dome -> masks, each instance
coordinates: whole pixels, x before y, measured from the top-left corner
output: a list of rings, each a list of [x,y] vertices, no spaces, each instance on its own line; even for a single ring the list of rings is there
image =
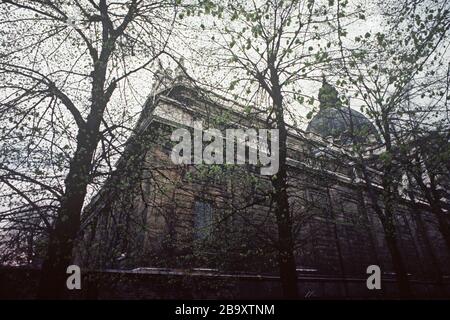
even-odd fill
[[[344,108],[327,108],[325,109],[321,109],[312,119],[309,123],[306,131],[315,133],[323,137],[323,138],[332,137],[337,143],[345,145],[352,144],[352,128],[351,123],[353,126],[353,135],[358,143],[369,143],[370,141],[369,137],[372,135],[376,136],[377,131],[371,122],[362,114],[352,109]]]
[[[372,138],[377,138],[377,131],[373,124],[360,112],[342,106],[336,89],[324,80],[322,87],[319,92],[320,110],[312,119],[308,125],[306,131],[315,133],[325,138],[332,137],[335,143],[343,145],[351,145],[353,141],[352,135],[357,143],[369,144]]]

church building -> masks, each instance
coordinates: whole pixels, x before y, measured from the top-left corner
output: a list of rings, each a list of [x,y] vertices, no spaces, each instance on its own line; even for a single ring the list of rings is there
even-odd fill
[[[145,105],[139,120],[125,150],[116,165],[117,169],[87,207],[82,216],[83,243],[78,250],[77,258],[82,266],[98,270],[132,270],[144,272],[204,272],[218,274],[277,277],[277,231],[270,194],[271,190],[270,176],[261,175],[258,166],[253,164],[239,165],[174,164],[171,160],[171,152],[175,142],[171,141],[171,133],[179,127],[194,131],[195,123],[202,122],[203,131],[208,128],[263,128],[267,126],[264,116],[255,110],[249,111],[234,101],[197,87],[176,70],[174,74],[160,71],[159,79]],[[381,269],[383,281],[395,283],[395,273],[383,226],[368,193],[368,186],[354,160],[352,145],[357,144],[366,149],[371,179],[371,189],[381,193],[376,158],[377,149],[369,147],[379,141],[377,130],[362,113],[341,105],[337,91],[324,80],[319,92],[320,110],[309,122],[306,130],[290,127],[288,139],[288,190],[298,276],[319,283],[324,279],[339,282],[346,295],[365,290],[368,266],[377,265]],[[450,259],[436,221],[425,202],[412,205],[407,196],[401,196],[396,203],[394,220],[396,241],[411,284],[422,290],[433,290],[438,275],[447,279],[450,274]]]

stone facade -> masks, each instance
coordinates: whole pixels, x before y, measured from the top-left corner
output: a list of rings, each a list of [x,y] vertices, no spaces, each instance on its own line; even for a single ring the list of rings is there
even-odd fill
[[[148,267],[194,269],[210,269],[216,272],[242,272],[269,275],[277,274],[276,257],[276,244],[277,232],[270,200],[270,182],[267,176],[260,176],[257,166],[203,165],[174,165],[170,159],[170,152],[173,145],[169,138],[174,129],[182,127],[192,130],[195,121],[202,121],[204,128],[227,128],[266,127],[258,112],[245,112],[243,106],[210,93],[204,92],[185,83],[175,81],[148,99],[133,136],[117,166],[117,170],[83,213],[84,239],[76,257],[81,265],[97,269],[130,269]],[[292,127],[288,141],[289,191],[298,273],[310,277],[333,276],[345,279],[365,276],[367,266],[375,264],[380,266],[384,277],[392,277],[394,271],[385,239],[382,224],[373,209],[365,186],[352,164],[351,154],[328,140]],[[412,281],[435,281],[438,269],[448,277],[450,273],[450,260],[435,219],[425,204],[411,205],[406,198],[397,202],[395,220],[398,245]],[[377,172],[373,169],[373,181],[377,182]],[[351,286],[351,280],[347,285],[344,281],[344,290]]]

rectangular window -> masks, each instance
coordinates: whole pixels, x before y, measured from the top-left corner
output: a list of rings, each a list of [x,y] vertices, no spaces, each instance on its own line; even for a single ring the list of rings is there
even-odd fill
[[[208,202],[200,200],[196,200],[194,204],[194,232],[195,239],[199,239],[199,240],[207,238],[211,233],[212,229],[213,217],[213,212],[214,212],[212,204]]]

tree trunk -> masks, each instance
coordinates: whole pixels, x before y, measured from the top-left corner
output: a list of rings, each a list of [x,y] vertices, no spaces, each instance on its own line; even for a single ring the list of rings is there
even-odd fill
[[[445,296],[445,287],[443,275],[440,265],[435,253],[434,254],[434,249],[431,243],[424,223],[421,217],[420,210],[417,209],[413,195],[410,195],[411,201],[413,201],[414,208],[413,209],[413,217],[418,227],[419,232],[421,233],[423,238],[424,244],[430,257],[431,263],[435,269],[436,275],[435,279],[440,288],[442,295]]]
[[[439,205],[435,203],[431,203],[432,212],[433,212],[437,219],[440,233],[441,233],[447,248],[447,251],[450,257],[450,226],[446,217],[445,214],[442,209]]]
[[[432,185],[431,196],[427,197],[433,212],[436,217],[438,221],[439,229],[443,237],[446,244],[448,254],[450,255],[450,227],[448,219],[445,214],[440,203],[440,198],[435,188]]]
[[[391,257],[392,262],[394,270],[396,274],[396,278],[401,298],[412,298],[412,293],[408,278],[407,272],[401,255],[399,250],[395,233],[390,232],[386,232],[385,237]],[[392,227],[386,227],[389,229],[394,227],[392,223]]]
[[[78,128],[77,141],[77,147],[70,165],[69,172],[65,180],[65,190],[54,226],[53,232],[50,236],[47,253],[42,267],[38,293],[38,297],[44,299],[55,299],[62,298],[66,288],[66,269],[71,264],[73,247],[79,231],[81,212],[85,198],[89,181],[93,156],[99,140],[99,130],[105,108],[116,86],[110,86],[104,92],[107,64],[115,41],[104,38],[103,44],[110,44],[103,48],[99,59],[94,65],[93,79],[91,91],[92,103],[90,107],[90,112],[84,124]]]
[[[448,254],[450,255],[450,226],[440,203],[440,197],[433,183],[429,188],[425,183],[420,175],[416,173],[414,175],[414,179],[422,191],[425,198],[430,206],[432,212],[435,216],[438,222],[439,230],[442,235],[446,245]]]
[[[65,181],[66,190],[55,222],[53,231],[50,236],[46,258],[42,267],[41,276],[38,293],[38,297],[44,299],[53,299],[62,298],[65,290],[66,269],[71,264],[73,247],[79,230],[80,222],[80,216],[86,193],[92,157],[96,146],[96,139],[92,140],[94,135],[87,135],[84,130],[80,130],[78,136],[78,147],[70,166],[69,172]]]
[[[292,235],[291,222],[286,184],[286,168],[281,169],[283,167],[280,162],[280,169],[273,182],[274,191],[275,212],[278,231],[278,240],[279,252],[278,259],[280,275],[284,297],[290,299],[294,299],[298,298],[296,264],[294,254],[294,248]]]
[[[275,217],[277,222],[279,254],[278,258],[280,275],[284,297],[288,299],[298,299],[298,294],[296,264],[294,253],[294,246],[292,232],[292,223],[290,215],[290,207],[288,199],[287,186],[287,129],[284,121],[283,104],[283,99],[279,85],[279,80],[276,74],[276,71],[272,70],[271,76],[273,107],[276,118],[277,128],[279,131],[279,170],[277,174],[272,177],[272,185],[274,189]]]
[[[400,294],[402,298],[410,298],[413,296],[409,282],[406,268],[398,246],[397,232],[395,226],[395,211],[396,205],[394,204],[398,201],[397,194],[397,187],[393,179],[394,174],[391,162],[385,166],[385,171],[382,179],[384,212],[380,209],[381,218],[384,229],[386,242],[388,246],[398,285]]]
[[[406,269],[398,246],[394,221],[393,212],[391,201],[393,201],[393,191],[389,182],[391,178],[383,177],[383,202],[385,206],[384,213],[378,202],[378,197],[375,190],[372,187],[372,180],[365,167],[364,159],[359,154],[360,168],[363,174],[365,183],[369,197],[371,201],[373,209],[381,221],[385,235],[385,238],[391,258],[394,270],[396,274],[396,278],[400,294],[403,298],[408,298],[412,297],[412,292],[409,283]]]

